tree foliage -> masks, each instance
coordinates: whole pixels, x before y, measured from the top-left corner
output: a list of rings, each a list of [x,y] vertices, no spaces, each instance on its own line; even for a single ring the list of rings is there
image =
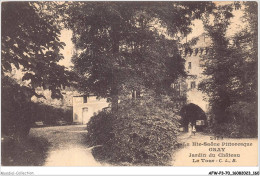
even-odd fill
[[[61,96],[59,89],[63,86],[68,85],[67,78],[69,74],[64,67],[57,64],[59,60],[63,59],[63,57],[59,51],[66,45],[59,40],[60,32],[60,28],[55,19],[55,15],[44,13],[44,8],[46,12],[51,6],[46,6],[46,4],[31,2],[4,2],[2,5],[2,12],[1,49],[2,47],[1,56],[1,61],[2,75],[6,76],[15,68],[22,71],[23,74],[22,81],[29,81],[29,87],[33,90],[38,87],[51,90],[53,98],[60,98]]]
[[[3,135],[11,136],[14,137],[18,137],[18,138],[26,136],[29,132],[32,121],[31,116],[30,98],[32,95],[32,93],[30,89],[24,86],[20,86],[20,85],[16,83],[16,81],[8,77],[3,77],[2,80],[1,101],[2,99],[1,110],[2,108],[1,115],[1,131]]]
[[[237,76],[241,83],[240,83],[237,95],[239,99],[256,104],[257,102],[257,89],[258,75],[257,71],[258,67],[258,25],[258,11],[256,2],[244,2],[245,9],[244,11],[243,22],[249,25],[236,35],[233,40],[234,46],[232,47],[236,49],[237,57],[237,64],[236,68]]]
[[[31,104],[31,97],[34,95],[42,97],[35,92],[36,88],[40,87],[44,89],[48,89],[52,91],[52,98],[61,98],[62,96],[60,90],[63,86],[67,86],[70,73],[64,67],[57,64],[63,57],[60,53],[60,49],[62,49],[65,44],[60,41],[60,28],[55,19],[57,16],[46,12],[53,5],[52,3],[28,2],[3,2],[2,5],[1,20],[2,24],[1,29],[1,61],[2,103],[2,132],[6,135],[15,135],[15,137],[26,136],[29,132],[32,123]],[[18,70],[16,75],[14,74],[13,70]],[[14,75],[17,80],[10,78]]]
[[[236,125],[233,130],[241,132],[241,134],[249,132],[242,127],[249,124],[242,120],[246,118],[251,123],[256,120],[257,114],[257,10],[255,2],[247,2],[243,4],[245,7],[243,20],[250,25],[232,37],[227,37],[227,29],[230,24],[230,20],[233,16],[232,12],[236,6],[234,8],[234,4],[222,6],[220,6],[211,14],[213,18],[213,24],[208,18],[204,20],[205,28],[212,40],[212,45],[213,53],[205,57],[204,74],[208,76],[208,79],[204,80],[200,85],[200,89],[207,93],[210,98],[210,102],[214,119],[218,123],[232,123]],[[250,111],[240,108],[242,104],[246,107],[250,109]],[[253,130],[254,132],[249,135],[253,136],[256,134],[256,130]],[[255,108],[250,108],[247,104],[252,104],[250,105]],[[258,127],[252,126],[254,129]]]
[[[191,30],[189,26],[193,18],[200,18],[202,13],[212,8],[212,3],[203,2],[85,2],[73,2],[65,4],[61,10],[65,15],[66,26],[73,31],[73,41],[76,51],[73,59],[74,69],[78,76],[78,86],[84,93],[92,93],[110,99],[112,103],[112,113],[106,113],[102,112],[92,117],[87,128],[91,146],[102,145],[93,150],[94,157],[99,160],[120,164],[124,162],[128,165],[166,165],[170,161],[172,152],[177,139],[178,123],[178,118],[175,113],[174,104],[169,97],[170,85],[181,76],[185,75],[184,68],[184,60],[179,54],[178,47],[179,41],[173,39],[178,32],[186,36]],[[130,94],[132,90],[138,91],[143,90],[145,95],[135,100],[128,99],[126,95]],[[116,104],[120,95],[120,104]],[[100,126],[105,129],[100,130]]]
[[[229,41],[226,35],[226,31],[230,23],[230,19],[233,15],[232,14],[233,8],[229,5],[224,5],[226,6],[221,6],[212,11],[213,23],[211,22],[209,17],[204,19],[204,27],[208,33],[212,40],[211,48],[213,48],[213,53],[204,59],[205,63],[204,68],[205,66],[204,74],[208,76],[208,79],[204,80],[200,85],[201,89],[205,92],[210,96],[210,102],[212,106],[212,111],[217,117],[216,119],[221,122],[227,120],[227,117],[225,112],[226,108],[230,106],[231,102],[231,96],[230,92],[231,88],[227,88],[230,82],[232,77],[236,76],[232,69],[235,57],[233,56],[234,52],[229,46]]]
[[[73,41],[78,52],[74,57],[75,70],[79,76],[79,86],[83,91],[95,93],[96,95],[108,98],[112,98],[112,102],[116,102],[119,96],[123,92],[135,89],[142,89],[142,87],[154,89],[159,94],[165,92],[164,88],[168,88],[170,83],[174,81],[179,76],[184,74],[183,60],[179,55],[177,51],[177,41],[167,39],[160,35],[164,29],[168,35],[173,36],[178,32],[186,34],[192,30],[188,27],[191,23],[192,18],[199,17],[208,7],[205,2],[198,3],[186,2],[180,2],[176,3],[168,2],[80,2],[77,3],[73,2],[66,5],[65,12],[67,15],[67,27],[73,30]]]

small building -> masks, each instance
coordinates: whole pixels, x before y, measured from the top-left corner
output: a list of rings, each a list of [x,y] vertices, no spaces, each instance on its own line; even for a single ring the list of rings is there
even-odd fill
[[[73,96],[73,123],[82,124],[86,124],[94,114],[95,113],[97,113],[103,109],[109,106],[109,104],[106,99],[100,98],[102,99],[97,99],[97,97],[95,96],[90,96],[81,95],[77,96]]]

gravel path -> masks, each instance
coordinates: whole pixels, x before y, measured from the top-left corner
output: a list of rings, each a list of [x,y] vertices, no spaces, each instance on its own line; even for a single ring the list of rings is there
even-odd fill
[[[37,137],[45,138],[51,144],[48,151],[44,166],[103,166],[92,157],[91,149],[86,147],[85,141],[86,129],[85,131],[86,125],[72,125],[70,126],[47,127],[39,128],[35,128],[31,129],[30,135]]]

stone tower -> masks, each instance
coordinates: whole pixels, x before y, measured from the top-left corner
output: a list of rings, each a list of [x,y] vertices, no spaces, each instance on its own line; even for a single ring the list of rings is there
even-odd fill
[[[198,86],[203,79],[207,79],[207,78],[203,73],[203,69],[202,65],[204,61],[203,62],[203,58],[205,58],[212,53],[212,51],[210,47],[211,43],[210,37],[209,37],[204,33],[197,38],[197,43],[192,46],[187,47],[185,48],[181,48],[180,51],[181,56],[185,59],[185,70],[187,74],[187,78],[179,78],[177,82],[172,85],[174,89],[179,91],[180,96],[186,97],[186,101],[185,104],[189,104],[192,103],[199,106],[204,112],[208,112],[209,104],[207,95],[198,89]]]

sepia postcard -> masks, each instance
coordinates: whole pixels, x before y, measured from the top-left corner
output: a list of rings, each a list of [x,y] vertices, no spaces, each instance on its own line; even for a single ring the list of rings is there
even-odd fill
[[[54,174],[101,174],[91,170],[92,166],[105,168],[103,174],[109,174],[108,168],[120,166],[129,170],[127,166],[150,169],[144,174],[157,174],[155,165],[171,170],[167,174],[246,175],[259,175],[258,130],[258,1],[18,1],[1,1],[1,8],[1,175],[36,175],[47,174],[46,170],[20,169],[15,166],[63,166]],[[89,167],[88,171],[69,172],[68,166],[80,167]],[[135,174],[129,171],[123,173]]]

